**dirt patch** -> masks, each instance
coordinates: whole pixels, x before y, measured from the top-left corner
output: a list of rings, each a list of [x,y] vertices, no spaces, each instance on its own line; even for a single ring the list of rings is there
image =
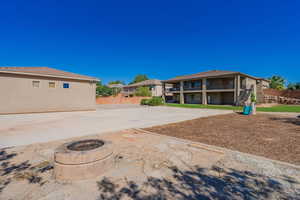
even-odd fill
[[[293,117],[276,115],[260,114],[253,116],[246,116],[235,113],[232,114],[203,118],[165,125],[148,128],[146,130],[170,136],[172,136],[217,146],[252,154],[266,157],[271,159],[278,160],[300,165],[300,119]]]

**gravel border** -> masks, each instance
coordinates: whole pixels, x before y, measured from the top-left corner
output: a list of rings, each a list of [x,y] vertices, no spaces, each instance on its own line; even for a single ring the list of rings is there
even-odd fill
[[[148,134],[151,134],[156,136],[169,138],[186,144],[196,144],[197,146],[201,146],[208,150],[214,151],[218,151],[223,152],[233,160],[239,163],[241,163],[247,165],[254,170],[259,173],[264,174],[270,176],[284,176],[299,177],[300,179],[300,166],[280,161],[269,159],[264,157],[236,151],[224,148],[192,141],[175,137],[164,135],[157,133],[152,132],[141,129],[132,129],[134,130]]]

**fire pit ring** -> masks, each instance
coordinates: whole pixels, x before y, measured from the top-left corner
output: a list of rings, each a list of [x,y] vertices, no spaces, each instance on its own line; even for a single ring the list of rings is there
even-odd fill
[[[68,143],[62,145],[56,149],[54,156],[55,163],[54,166],[54,175],[57,180],[79,180],[93,178],[99,176],[109,169],[113,168],[114,163],[113,154],[113,145],[111,142],[97,139],[89,139],[87,140],[83,140],[75,141]]]
[[[87,151],[98,148],[104,145],[104,141],[100,140],[92,139],[88,140],[83,140],[74,142],[68,145],[67,148],[72,151]]]

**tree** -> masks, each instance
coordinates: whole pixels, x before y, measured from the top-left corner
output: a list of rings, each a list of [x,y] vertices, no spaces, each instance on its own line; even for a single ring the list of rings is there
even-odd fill
[[[150,87],[139,87],[136,89],[135,96],[142,96],[144,97],[148,96],[152,96],[152,94],[149,88]]]
[[[150,79],[146,76],[148,75],[143,74],[139,74],[137,75],[136,75],[134,79],[130,84],[141,82],[147,80],[148,80]]]
[[[293,90],[300,90],[300,82],[296,82],[298,83],[289,83],[287,87],[288,89]]]
[[[108,85],[113,84],[121,84],[125,85],[125,82],[120,80],[115,80],[117,81],[110,81],[108,84]]]
[[[277,89],[277,90],[281,90],[285,89],[286,80],[283,77],[279,76],[272,76],[272,77],[268,79],[271,81],[270,84],[270,88]]]
[[[109,86],[104,85],[103,86],[101,82],[98,82],[96,86],[96,95],[99,96],[109,96],[113,95],[113,89],[108,87]]]

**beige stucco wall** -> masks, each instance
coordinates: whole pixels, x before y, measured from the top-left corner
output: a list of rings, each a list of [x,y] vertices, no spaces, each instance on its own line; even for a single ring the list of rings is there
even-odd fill
[[[162,86],[160,85],[156,85],[156,86],[152,88],[152,96],[158,96],[158,97],[162,96]]]
[[[87,110],[95,110],[96,98],[95,90],[96,84],[91,82],[52,78],[46,78],[31,76],[15,75],[0,73],[0,114],[13,113],[24,113],[41,112],[64,111]],[[32,81],[40,81],[39,88],[34,88]],[[49,82],[55,82],[55,88],[49,88]],[[69,83],[70,88],[63,88],[63,83]]]

